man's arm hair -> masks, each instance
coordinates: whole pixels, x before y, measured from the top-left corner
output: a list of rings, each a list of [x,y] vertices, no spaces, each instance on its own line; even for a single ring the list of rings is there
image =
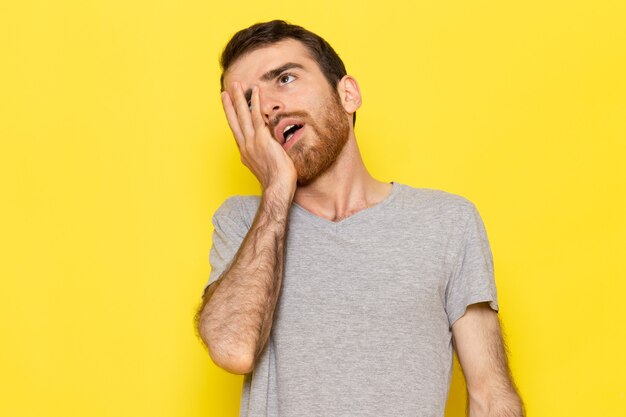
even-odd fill
[[[452,329],[455,348],[465,377],[468,393],[468,416],[473,417],[521,417],[525,415],[523,404],[512,379],[498,316],[485,302],[468,306],[465,315],[454,323]]]
[[[230,265],[217,280],[207,287],[203,296],[203,302],[195,317],[199,335],[206,345],[213,361],[219,366],[232,373],[243,374],[251,372],[269,337],[282,280],[289,209],[291,205],[291,199],[278,199],[270,192],[265,192],[253,222],[239,249]]]

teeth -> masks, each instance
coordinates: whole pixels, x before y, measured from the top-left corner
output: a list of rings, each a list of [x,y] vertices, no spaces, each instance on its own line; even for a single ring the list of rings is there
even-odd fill
[[[293,136],[293,132],[292,134],[289,134],[285,139],[285,143],[289,141]]]
[[[294,126],[296,125],[293,124],[291,125],[286,126],[284,130],[283,129],[283,134],[288,130]]]

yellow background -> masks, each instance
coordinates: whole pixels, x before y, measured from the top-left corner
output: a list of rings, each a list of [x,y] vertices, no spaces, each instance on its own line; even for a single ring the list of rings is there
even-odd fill
[[[236,30],[259,21],[282,17],[320,33],[334,46],[361,85],[364,102],[355,131],[367,165],[378,179],[441,189],[467,196],[480,209],[492,244],[503,322],[507,333],[512,369],[530,416],[581,416],[623,417],[626,413],[626,252],[626,6],[624,1],[366,1],[256,2],[76,0],[54,1],[4,1],[0,7],[0,175],[1,187],[0,338],[0,415],[10,417],[237,416],[241,378],[216,369],[194,335],[192,318],[207,276],[212,213],[227,195],[259,192],[254,179],[241,164],[220,107],[217,59],[223,45]],[[461,416],[465,401],[462,375],[455,370],[447,416]]]

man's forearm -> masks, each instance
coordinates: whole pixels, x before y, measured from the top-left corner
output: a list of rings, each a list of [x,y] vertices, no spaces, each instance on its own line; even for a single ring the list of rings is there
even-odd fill
[[[281,286],[284,263],[288,216],[292,200],[283,195],[279,198],[270,190],[265,190],[260,205],[252,225],[231,264],[218,280],[208,288],[200,314],[198,326],[200,335],[207,346],[210,354],[216,364],[231,372],[243,374],[251,371],[270,334],[274,312]]]

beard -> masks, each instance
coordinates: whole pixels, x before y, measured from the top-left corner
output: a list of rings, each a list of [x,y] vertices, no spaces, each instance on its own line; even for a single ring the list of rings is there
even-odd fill
[[[322,113],[316,123],[307,113],[294,113],[294,115],[300,115],[305,118],[307,127],[311,127],[313,135],[303,137],[290,148],[287,152],[293,162],[297,172],[297,185],[305,185],[309,184],[332,166],[337,159],[349,138],[350,124],[338,94],[334,90],[322,107]]]

